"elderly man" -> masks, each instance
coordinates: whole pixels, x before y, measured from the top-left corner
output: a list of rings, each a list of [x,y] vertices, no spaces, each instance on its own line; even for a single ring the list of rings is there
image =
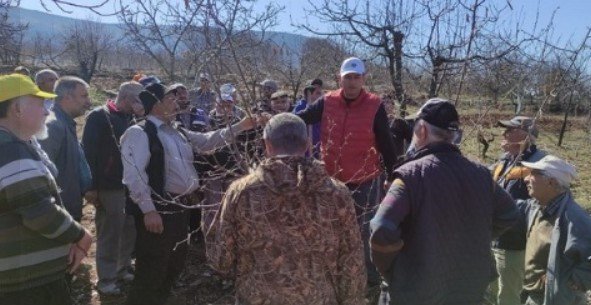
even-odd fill
[[[545,151],[538,150],[534,142],[539,134],[532,118],[523,116],[517,116],[509,120],[500,120],[497,125],[504,128],[503,137],[501,144],[504,154],[500,161],[492,166],[495,181],[511,195],[514,200],[530,198],[524,178],[527,172],[520,163],[521,161],[536,162],[546,155]],[[499,276],[498,281],[492,284],[492,291],[498,305],[519,305],[524,275],[524,261],[526,237],[526,221],[522,218],[515,225],[493,242],[493,252],[495,257],[497,272]]]
[[[253,152],[256,142],[256,132],[253,130],[236,134],[236,141],[230,145],[226,145],[215,150],[212,154],[205,156],[210,169],[207,173],[208,176],[205,193],[205,198],[207,203],[211,207],[203,209],[202,220],[202,226],[205,230],[210,226],[222,200],[223,195],[230,184],[237,178],[246,174],[246,164],[247,159],[253,157]],[[210,112],[210,128],[213,130],[224,128],[236,123],[245,117],[246,113],[241,108],[236,105],[236,88],[230,84],[225,84],[221,86],[220,91],[223,92],[216,104],[215,109]]]
[[[54,89],[57,95],[52,113],[47,123],[49,138],[39,141],[42,147],[56,166],[58,171],[57,180],[58,185],[61,189],[61,196],[67,211],[79,222],[82,216],[83,195],[90,186],[92,182],[90,170],[83,151],[77,137],[76,128],[77,124],[74,119],[83,115],[91,108],[91,102],[88,92],[88,84],[80,78],[66,75],[58,80]]]
[[[570,190],[570,184],[576,176],[576,171],[574,167],[563,160],[550,154],[535,162],[522,162],[523,166],[529,169],[529,174],[525,179],[531,199],[517,202],[527,211],[527,241],[525,251],[525,270],[524,291],[527,298],[525,305],[560,305],[565,304],[582,305],[587,304],[586,291],[591,290],[591,216],[575,202]]]
[[[188,97],[189,93],[187,89],[182,83],[177,83],[170,86],[170,89],[176,93],[177,101],[179,108],[179,112],[176,117],[176,123],[182,127],[191,131],[204,132],[208,130],[208,123],[209,119],[207,113],[202,109],[193,106],[192,107]]]
[[[512,199],[502,188],[495,184],[486,168],[466,159],[454,144],[459,132],[459,117],[453,104],[441,99],[431,99],[417,113],[413,134],[413,143],[416,150],[407,162],[394,171],[394,181],[371,223],[372,232],[370,242],[373,261],[388,286],[383,293],[380,304],[444,305],[461,304],[481,304],[487,286],[494,276],[490,247],[491,237],[512,225],[519,218],[519,213]]]
[[[270,79],[266,79],[260,83],[260,92],[261,98],[257,101],[257,105],[258,110],[265,112],[271,112],[271,95],[278,91],[279,87],[276,81]]]
[[[119,140],[123,133],[132,123],[135,116],[143,116],[144,110],[138,95],[144,89],[140,83],[132,81],[121,84],[115,100],[107,100],[106,105],[95,108],[87,116],[82,139],[83,147],[92,175],[92,184],[86,195],[87,202],[95,205],[96,211],[95,220],[97,232],[96,261],[98,279],[97,288],[100,293],[108,295],[121,294],[121,289],[119,280],[128,282],[133,279],[133,275],[129,272],[131,268],[131,255],[133,251],[135,242],[135,228],[132,217],[124,213],[126,198],[125,188],[122,182],[123,168],[119,146]]]
[[[59,75],[54,71],[50,69],[45,69],[38,71],[35,75],[35,82],[40,89],[46,92],[50,92],[53,93],[54,91],[54,86],[59,77]]]
[[[65,271],[74,272],[88,252],[92,241],[91,235],[69,215],[62,205],[55,180],[50,171],[45,165],[43,158],[30,143],[34,136],[42,137],[47,135],[44,131],[46,118],[52,105],[53,94],[41,91],[28,77],[18,74],[0,76],[0,154],[0,235],[0,304],[35,305],[39,304],[56,305],[68,305],[73,304],[65,278]]]
[[[281,90],[276,92],[271,95],[271,100],[270,105],[272,114],[277,114],[285,112],[291,112],[291,107],[292,107],[288,92],[286,91]]]
[[[211,89],[211,77],[206,73],[204,72],[199,74],[199,88],[196,90],[191,92],[190,102],[192,107],[197,107],[195,108],[202,109],[207,114],[213,109],[215,101],[216,95]]]
[[[385,171],[388,181],[392,181],[392,172],[396,159],[392,138],[389,130],[387,114],[378,96],[368,92],[364,89],[365,77],[365,69],[364,62],[358,58],[352,57],[343,61],[340,71],[340,83],[341,89],[328,93],[298,114],[308,124],[320,123],[321,127],[320,139],[321,147],[321,157],[324,162],[328,174],[345,183],[352,192],[356,203],[356,209],[362,236],[364,242],[369,284],[374,286],[379,284],[379,276],[372,264],[369,257],[369,248],[367,243],[369,239],[369,223],[382,196],[382,177],[384,173],[380,157],[385,165]]]
[[[235,280],[237,302],[243,304],[283,304],[288,305],[305,304],[310,305],[333,304],[364,304],[365,272],[362,246],[354,208],[354,203],[347,188],[341,183],[328,176],[320,162],[304,157],[307,147],[307,131],[305,123],[294,114],[284,113],[275,116],[270,120],[264,130],[265,145],[268,158],[252,173],[234,182],[227,191],[220,211],[206,236],[206,242],[214,244],[206,255],[214,268],[225,275]]]
[[[181,132],[172,124],[178,111],[176,91],[157,83],[148,86],[140,94],[147,116],[146,120],[129,128],[121,137],[121,151],[123,162],[123,182],[127,187],[133,204],[128,205],[127,211],[134,215],[137,233],[136,246],[136,269],[135,278],[126,304],[149,305],[165,304],[173,284],[183,269],[187,251],[186,245],[183,241],[187,239],[189,216],[186,206],[193,204],[191,195],[200,185],[198,174],[193,165],[194,153],[204,153],[222,146],[233,139],[233,134],[230,129],[236,133],[253,128],[255,123],[252,119],[245,119],[230,127],[206,133],[197,133],[186,130]]]

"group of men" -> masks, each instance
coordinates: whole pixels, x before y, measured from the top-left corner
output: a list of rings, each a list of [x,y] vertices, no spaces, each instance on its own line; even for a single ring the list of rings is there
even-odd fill
[[[179,83],[166,86],[156,78],[144,76],[122,84],[116,97],[87,114],[81,143],[77,140],[75,119],[89,111],[88,84],[81,79],[46,71],[37,72],[34,83],[26,76],[14,74],[0,77],[0,168],[0,270],[0,304],[70,304],[64,271],[74,271],[89,249],[92,237],[80,224],[83,197],[96,207],[98,292],[121,295],[123,282],[132,282],[126,304],[165,304],[185,265],[190,234],[202,230],[208,263],[221,275],[234,280],[236,304],[365,304],[368,287],[382,287],[379,304],[482,304],[489,284],[493,289],[496,304],[585,304],[584,292],[591,288],[591,217],[573,201],[569,188],[577,173],[571,164],[535,149],[538,132],[533,119],[519,116],[498,124],[505,128],[503,146],[506,156],[490,169],[464,158],[458,148],[461,132],[460,118],[453,104],[443,99],[430,99],[412,118],[412,142],[400,162],[402,148],[395,144],[384,105],[378,96],[364,90],[366,71],[364,61],[354,57],[344,60],[339,71],[339,89],[323,94],[322,81],[314,80],[303,89],[304,100],[293,105],[272,79],[261,83],[262,98],[246,110],[237,106],[237,87],[224,83],[217,93],[211,90],[211,78],[205,72],[199,75],[199,89],[192,91]],[[498,275],[498,284],[490,284]],[[255,141],[262,134],[262,144]]]

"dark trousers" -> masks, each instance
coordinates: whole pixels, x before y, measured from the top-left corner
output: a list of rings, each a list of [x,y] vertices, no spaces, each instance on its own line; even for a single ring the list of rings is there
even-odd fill
[[[136,245],[136,265],[135,278],[127,299],[127,305],[164,305],[169,296],[174,283],[178,278],[184,267],[187,254],[187,243],[177,244],[187,238],[189,217],[189,211],[179,211],[172,214],[161,214],[164,227],[163,233],[159,234],[149,233],[146,229],[143,220],[143,215],[135,216],[137,234]]]
[[[64,278],[44,285],[23,290],[4,294],[0,293],[0,304],[5,305],[69,305],[73,304],[70,294],[70,289]]]
[[[375,267],[371,261],[369,243],[370,231],[369,224],[375,213],[383,195],[382,188],[382,179],[379,177],[364,183],[354,185],[352,184],[347,184],[348,188],[352,192],[352,196],[356,204],[355,208],[364,248],[366,270],[367,268],[368,284],[371,286],[377,286],[380,282],[380,277]]]

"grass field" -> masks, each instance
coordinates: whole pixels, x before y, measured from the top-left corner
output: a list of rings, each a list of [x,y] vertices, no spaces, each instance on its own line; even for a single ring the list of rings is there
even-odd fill
[[[571,118],[561,147],[557,146],[560,127],[562,120],[562,116],[546,116],[539,119],[537,124],[540,132],[537,142],[537,147],[559,157],[567,160],[577,167],[578,177],[573,184],[572,188],[576,201],[586,209],[591,211],[591,191],[588,186],[591,185],[591,136],[585,122],[586,118]],[[468,124],[465,128],[465,137],[463,142],[461,148],[465,155],[472,159],[477,160],[487,165],[495,162],[502,152],[500,148],[501,134],[504,129],[496,127],[483,127],[484,134],[495,134],[494,140],[491,144],[485,160],[480,155],[482,145],[477,140],[473,125]],[[511,114],[499,115],[501,114],[491,114],[485,125],[490,126],[500,118],[511,118]]]

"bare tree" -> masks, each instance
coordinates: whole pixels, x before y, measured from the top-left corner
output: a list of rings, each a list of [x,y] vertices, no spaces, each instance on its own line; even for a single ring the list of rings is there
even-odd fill
[[[396,1],[392,0],[370,1],[362,1],[352,4],[346,0],[333,1],[329,0],[313,1],[308,0],[310,8],[305,10],[309,15],[319,19],[323,25],[333,25],[328,29],[319,29],[312,26],[309,20],[298,26],[314,34],[331,37],[338,36],[343,36],[373,53],[387,65],[391,83],[397,99],[404,109],[404,90],[402,80],[402,71],[403,41],[412,26],[412,22],[420,13],[415,6],[414,1]]]
[[[120,7],[120,11],[118,16],[124,27],[126,34],[134,45],[157,62],[166,77],[172,81],[176,80],[177,76],[179,56],[182,51],[182,40],[194,23],[199,13],[203,8],[203,1],[194,1],[184,9],[179,4],[172,1],[162,0],[136,0],[126,6],[121,0]]]
[[[63,44],[65,49],[65,53],[74,61],[78,68],[78,75],[87,82],[89,82],[100,64],[105,54],[114,44],[114,40],[112,36],[104,30],[103,26],[99,23],[94,21],[83,21],[77,23],[69,29],[63,37]]]
[[[6,0],[0,0],[0,63],[7,65],[16,65],[20,63],[21,57],[21,51],[24,32],[27,29],[28,25],[24,24],[11,22],[9,19],[9,9],[14,6],[18,5],[18,1]]]

